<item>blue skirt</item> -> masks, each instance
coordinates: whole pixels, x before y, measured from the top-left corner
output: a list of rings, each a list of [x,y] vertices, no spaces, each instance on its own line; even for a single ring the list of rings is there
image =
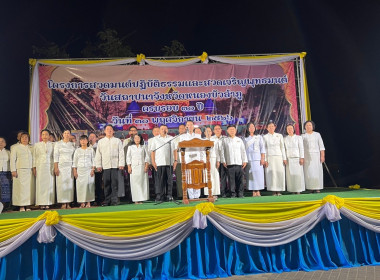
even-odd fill
[[[11,172],[2,172],[1,170],[0,175],[0,192],[1,190],[0,197],[0,201],[3,202],[11,202]]]

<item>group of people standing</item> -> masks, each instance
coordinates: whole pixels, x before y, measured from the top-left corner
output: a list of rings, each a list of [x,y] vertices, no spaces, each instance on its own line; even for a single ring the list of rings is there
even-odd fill
[[[178,127],[178,136],[174,137],[168,134],[168,128],[165,124],[152,129],[153,136],[146,144],[134,125],[129,128],[129,138],[122,140],[115,137],[112,125],[105,126],[103,138],[97,140],[97,135],[91,133],[88,138],[85,134],[80,137],[80,147],[75,147],[70,130],[65,130],[60,141],[52,143],[51,133],[45,129],[41,131],[41,141],[32,146],[27,132],[20,132],[18,136],[19,142],[11,146],[10,151],[5,149],[6,143],[5,138],[0,137],[0,174],[1,202],[19,207],[19,211],[29,211],[31,205],[36,205],[43,209],[47,209],[57,202],[61,204],[61,208],[69,208],[75,197],[81,208],[90,207],[95,198],[101,198],[101,205],[118,205],[120,197],[125,196],[124,179],[129,182],[132,202],[139,204],[150,199],[148,171],[151,169],[156,202],[169,201],[173,200],[173,172],[176,176],[177,198],[182,198],[182,180],[181,159],[178,147],[180,142],[196,138],[209,140],[215,142],[210,152],[212,195],[224,197],[244,197],[244,180],[248,190],[252,190],[253,196],[261,196],[260,190],[266,188],[276,196],[285,190],[298,194],[307,189],[318,193],[323,187],[323,173],[322,164],[325,160],[324,147],[320,134],[314,131],[315,124],[311,121],[304,123],[305,132],[302,136],[296,135],[293,125],[286,126],[286,136],[275,132],[276,124],[270,121],[267,126],[268,133],[263,136],[256,134],[255,123],[248,123],[245,137],[238,137],[236,127],[232,125],[227,126],[227,136],[223,135],[221,126],[207,127],[203,131],[190,120]],[[186,149],[185,159],[186,163],[195,160],[206,161],[206,153],[198,148]],[[200,189],[188,189],[188,198],[193,199],[199,198],[202,193]],[[208,195],[206,187],[203,194]]]

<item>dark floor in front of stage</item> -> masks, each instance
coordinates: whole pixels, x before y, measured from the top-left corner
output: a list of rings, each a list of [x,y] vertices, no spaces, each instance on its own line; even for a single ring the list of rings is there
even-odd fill
[[[235,280],[241,280],[245,279],[254,280],[317,280],[380,280],[380,266],[363,266],[359,267],[349,268],[344,268],[334,269],[326,271],[321,270],[309,272],[300,271],[294,272],[272,273],[238,276],[234,276],[226,278],[218,278],[216,279]]]

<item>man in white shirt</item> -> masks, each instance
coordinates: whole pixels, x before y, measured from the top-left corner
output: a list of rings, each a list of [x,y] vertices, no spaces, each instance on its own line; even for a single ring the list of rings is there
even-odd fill
[[[96,205],[101,205],[101,204],[104,200],[104,192],[102,188],[102,179],[103,175],[102,172],[97,172],[99,171],[95,170],[95,199]],[[95,132],[91,132],[88,136],[88,138],[90,146],[91,147],[95,150],[93,151],[96,152],[97,146],[98,137]]]
[[[179,142],[184,141],[192,140],[193,138],[197,138],[201,139],[201,135],[197,134],[194,133],[194,125],[193,121],[189,120],[186,123],[186,127],[187,133],[183,134],[178,138],[180,138]],[[201,158],[201,150],[198,148],[187,148],[185,154],[185,162],[188,163],[194,161],[192,160],[197,160],[201,161],[206,159]],[[188,198],[191,199],[195,199],[199,198],[201,193],[199,189],[188,188]],[[181,154],[176,151],[174,156],[175,160],[175,164],[174,167],[175,169],[177,164],[178,158],[180,163],[181,161]]]
[[[112,205],[119,205],[118,196],[118,178],[119,170],[123,170],[125,164],[124,153],[122,143],[120,139],[113,137],[114,131],[112,125],[107,125],[105,128],[105,132],[106,136],[98,142],[95,159],[95,164],[99,173],[103,170],[104,190],[105,199],[101,206]]]
[[[181,163],[179,158],[180,156],[178,149],[178,145],[181,136],[179,136],[174,140],[176,153],[178,153],[178,157],[174,156],[176,161],[175,160],[176,168],[175,166],[176,181],[177,197],[178,199],[183,197],[182,180],[182,176]],[[186,132],[186,128],[184,124],[182,124],[178,126],[178,135],[182,135]]]
[[[245,146],[243,140],[236,136],[237,131],[235,125],[229,125],[227,128],[227,132],[229,136],[224,140],[223,145],[225,161],[224,165],[228,170],[228,175],[231,193],[231,198],[236,197],[236,191],[239,197],[244,197],[243,174],[243,170],[247,164],[248,160],[246,155]]]
[[[168,201],[173,200],[172,193],[173,181],[172,172],[172,168],[174,148],[174,143],[170,140],[174,138],[168,134],[168,127],[165,125],[160,125],[160,135],[154,138],[151,148],[151,159],[153,168],[156,170],[157,174],[158,182],[155,186],[156,199],[156,203],[165,201],[165,195]]]
[[[152,167],[151,154],[151,147],[153,143],[155,137],[156,137],[160,134],[160,130],[159,127],[155,127],[152,129],[152,133],[153,137],[148,140],[148,149],[147,147],[148,153],[149,161],[152,177],[154,191],[155,190],[157,189],[157,186],[156,186],[159,182],[157,177],[157,173],[155,169]]]

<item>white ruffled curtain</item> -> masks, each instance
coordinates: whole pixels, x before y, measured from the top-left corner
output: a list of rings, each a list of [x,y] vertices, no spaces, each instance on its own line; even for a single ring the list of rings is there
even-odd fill
[[[146,58],[144,61],[149,65],[160,67],[179,67],[186,66],[190,65],[195,64],[201,61],[201,59],[199,58],[193,58],[188,60],[175,62],[168,60],[155,60]]]
[[[46,226],[45,220],[41,220],[25,231],[7,240],[0,243],[0,259],[10,253],[39,231],[37,239],[40,243],[53,243],[57,230],[70,241],[84,249],[99,256],[122,260],[141,260],[158,256],[178,246],[186,237],[190,235],[194,228],[203,229],[207,227],[207,219],[224,235],[231,239],[244,244],[263,247],[270,247],[287,244],[306,234],[325,218],[332,222],[340,220],[342,214],[352,221],[376,233],[380,233],[380,221],[356,213],[343,207],[339,210],[335,205],[326,202],[323,206],[305,216],[299,218],[273,223],[252,223],[234,219],[216,212],[210,212],[207,216],[196,210],[192,218],[161,231],[152,234],[133,237],[112,237],[90,232],[61,221],[53,226]]]
[[[243,65],[265,65],[276,64],[289,61],[294,60],[300,57],[300,54],[296,54],[292,55],[279,55],[268,56],[259,57],[261,56],[249,57],[237,57],[215,56],[210,56],[208,57],[210,60],[222,63],[230,64]]]

